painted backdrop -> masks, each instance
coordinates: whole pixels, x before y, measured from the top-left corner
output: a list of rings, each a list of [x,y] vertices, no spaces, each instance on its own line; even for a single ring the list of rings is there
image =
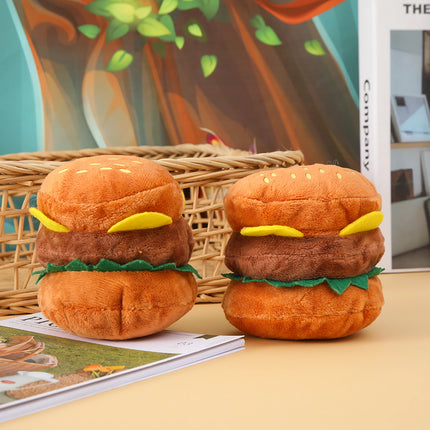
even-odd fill
[[[136,145],[171,145],[217,141],[239,149],[256,148],[259,153],[281,149],[302,149],[308,162],[334,162],[354,168],[359,167],[357,7],[356,0],[296,0],[290,1],[240,0],[3,0],[0,4],[0,128],[2,134],[0,153]]]

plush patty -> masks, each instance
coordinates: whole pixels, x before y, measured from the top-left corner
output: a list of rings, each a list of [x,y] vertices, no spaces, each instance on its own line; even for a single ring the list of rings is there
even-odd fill
[[[296,238],[271,235],[262,237],[246,237],[236,232],[232,234],[225,251],[225,264],[232,271],[240,275],[260,279],[271,279],[285,281],[292,281],[298,279],[307,279],[318,278],[323,276],[333,278],[353,277],[370,271],[379,261],[384,253],[384,239],[379,228],[368,232],[358,233],[350,236],[342,237],[338,235]]]
[[[37,257],[40,263],[45,266],[48,262],[53,264],[62,265],[67,264],[77,258],[86,264],[96,264],[103,258],[122,264],[139,259],[145,260],[154,266],[161,265],[173,261],[178,267],[188,263],[193,249],[194,241],[190,227],[183,217],[171,224],[154,229],[135,230],[116,233],[96,232],[70,232],[66,234],[52,231],[44,227],[41,228],[36,241],[37,251]]]

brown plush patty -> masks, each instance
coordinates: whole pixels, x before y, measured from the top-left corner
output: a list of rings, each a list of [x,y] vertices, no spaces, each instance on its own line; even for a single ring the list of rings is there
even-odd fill
[[[371,231],[341,237],[337,235],[297,238],[283,237],[273,235],[262,237],[245,237],[234,231],[225,250],[225,264],[232,271],[240,275],[258,279],[273,279],[287,282],[302,279],[315,279],[320,277],[337,278],[353,277],[368,272],[378,263],[384,252],[384,239],[379,228]]]
[[[144,260],[155,266],[174,261],[178,267],[186,264],[190,259],[194,242],[191,230],[185,218],[181,218],[170,225],[154,229],[128,231],[115,233],[87,232],[80,232],[58,233],[42,227],[37,237],[36,243],[38,260],[44,266],[48,263],[62,265],[78,259],[87,264],[96,264],[103,258],[122,264],[138,259]]]

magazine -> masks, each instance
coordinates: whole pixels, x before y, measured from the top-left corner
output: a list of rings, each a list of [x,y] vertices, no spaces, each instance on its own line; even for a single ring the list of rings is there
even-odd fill
[[[388,271],[413,271],[430,269],[430,138],[430,6],[428,1],[419,0],[412,3],[406,3],[400,0],[359,0],[359,54],[361,170],[375,185],[383,200],[384,221],[381,228],[386,240],[386,252],[380,264]]]
[[[70,401],[148,378],[240,350],[244,348],[244,336],[226,336],[188,333],[165,330],[157,334],[137,339],[116,341],[104,341],[82,338],[66,333],[44,317],[41,313],[37,313],[0,321],[0,422],[8,420]]]

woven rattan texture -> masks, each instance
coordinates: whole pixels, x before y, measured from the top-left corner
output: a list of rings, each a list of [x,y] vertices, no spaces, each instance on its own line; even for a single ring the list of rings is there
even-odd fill
[[[298,151],[283,151],[260,154],[254,154],[206,145],[191,145],[185,144],[171,147],[140,147],[11,154],[0,158],[0,316],[13,315],[38,311],[36,278],[32,273],[41,267],[35,259],[35,240],[38,228],[35,221],[29,214],[29,208],[36,205],[37,191],[48,173],[66,161],[85,156],[105,154],[135,155],[155,160],[168,169],[179,183],[184,192],[186,199],[184,215],[192,228],[195,241],[195,249],[190,263],[198,270],[203,279],[198,279],[198,294],[197,303],[220,302],[228,282],[221,274],[226,270],[223,264],[225,246],[231,232],[223,213],[223,197],[227,189],[239,179],[259,169],[270,169],[280,167],[289,167],[303,162],[303,154]]]

